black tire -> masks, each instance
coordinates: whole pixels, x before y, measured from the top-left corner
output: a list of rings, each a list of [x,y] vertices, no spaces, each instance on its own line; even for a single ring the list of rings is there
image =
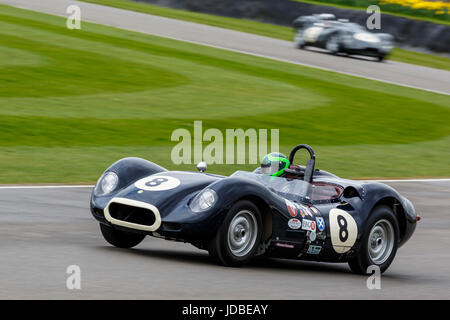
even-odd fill
[[[243,200],[236,203],[228,212],[224,220],[215,237],[210,242],[208,246],[209,255],[219,264],[232,267],[239,267],[249,262],[253,257],[261,241],[262,231],[262,222],[261,215],[257,207],[250,201]],[[233,222],[235,217],[245,214],[245,211],[251,212],[254,216],[257,227],[256,230],[248,234],[252,235],[255,231],[255,241],[250,241],[248,246],[243,255],[238,255],[234,254],[228,240],[230,224]]]
[[[334,35],[327,40],[325,47],[331,54],[336,55],[340,52],[340,47],[339,40],[338,36]],[[333,45],[332,47],[330,44],[330,43]]]
[[[385,58],[385,55],[380,55],[377,57],[377,61],[379,62],[383,62]]]
[[[294,39],[294,44],[295,48],[300,49],[304,49],[305,47],[305,42],[303,38],[303,34],[299,31],[295,34]]]
[[[142,242],[146,235],[136,233],[128,232],[116,229],[113,228],[104,224],[100,223],[101,232],[105,240],[112,245],[116,247],[123,248],[131,248],[137,245]]]
[[[379,266],[381,274],[382,273],[387,270],[393,261],[397,251],[399,240],[399,228],[397,219],[391,208],[384,205],[380,205],[375,208],[368,220],[367,227],[361,240],[360,250],[356,256],[348,262],[351,269],[354,273],[368,275],[367,268],[372,265]],[[369,238],[371,230],[375,225],[383,222],[383,220],[387,220],[391,225],[393,229],[393,244],[392,249],[389,254],[386,254],[387,258],[380,263],[374,262],[370,256],[369,249]]]

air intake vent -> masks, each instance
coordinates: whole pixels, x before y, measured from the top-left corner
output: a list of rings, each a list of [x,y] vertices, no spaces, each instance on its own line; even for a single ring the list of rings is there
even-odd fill
[[[155,221],[155,217],[154,212],[146,208],[132,206],[120,203],[111,203],[109,207],[109,212],[112,217],[118,220],[124,221],[137,224],[148,226],[152,226]]]
[[[152,232],[158,229],[161,224],[161,218],[158,209],[154,206],[145,202],[118,197],[112,199],[106,207],[104,211],[105,218],[112,224],[142,231]]]

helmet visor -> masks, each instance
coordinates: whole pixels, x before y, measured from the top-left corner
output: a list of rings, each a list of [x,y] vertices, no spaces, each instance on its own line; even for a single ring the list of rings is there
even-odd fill
[[[261,172],[262,174],[271,175],[276,173],[279,171],[279,167],[277,162],[273,162],[269,161],[267,162],[263,162],[261,165]]]

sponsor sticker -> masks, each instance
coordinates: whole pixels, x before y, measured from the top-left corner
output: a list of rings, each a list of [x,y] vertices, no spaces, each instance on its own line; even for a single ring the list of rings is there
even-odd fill
[[[299,214],[303,217],[308,216],[314,218],[314,213],[307,207],[303,205],[296,203],[293,202],[289,200],[285,199],[285,203],[288,209],[288,211],[291,217],[297,217],[298,213]]]
[[[294,229],[300,229],[300,228],[302,225],[300,220],[296,218],[293,218],[289,220],[288,223],[289,228]]]
[[[325,223],[323,217],[316,217],[317,224],[317,228],[320,232],[324,231],[325,227]]]
[[[299,209],[299,212],[302,217],[305,217],[306,213],[305,215],[305,210],[301,209]]]
[[[310,207],[311,211],[315,214],[318,215],[319,213],[318,209],[317,209],[314,207]]]
[[[311,212],[310,208],[305,207],[305,209],[304,209],[306,214],[311,217],[313,218],[314,217],[312,211]]]
[[[316,240],[316,232],[312,231],[310,231],[309,236],[310,241],[313,242]]]
[[[322,248],[321,246],[309,246],[307,252],[308,254],[312,254],[316,255],[320,253]]]
[[[288,209],[289,213],[291,217],[296,217],[297,215],[298,210],[296,205],[292,202],[286,199],[285,198],[285,202]]]
[[[300,204],[296,204],[298,208],[298,210],[301,216],[304,217],[306,216],[313,217],[313,215],[311,211],[310,211],[308,207],[305,206]]]
[[[303,219],[302,222],[302,229],[305,230],[310,231],[314,231],[315,233],[316,227],[316,222],[312,220]]]

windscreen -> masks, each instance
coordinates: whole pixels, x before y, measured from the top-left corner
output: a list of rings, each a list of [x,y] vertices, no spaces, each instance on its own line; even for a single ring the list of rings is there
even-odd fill
[[[321,181],[314,181],[311,183],[301,180],[281,177],[277,177],[261,174],[260,167],[253,172],[239,171],[235,172],[232,176],[237,177],[241,177],[259,182],[268,188],[273,192],[278,194],[284,198],[298,202],[307,203],[319,203],[340,201],[339,199],[343,193],[344,188],[341,186],[331,182]]]
[[[258,182],[264,185],[272,191],[288,199],[303,202],[309,202],[309,194],[311,191],[311,184],[302,180],[294,179],[288,179],[281,177],[276,177],[263,174],[259,173],[242,171],[237,171],[231,176],[236,177],[241,177],[253,180]]]

